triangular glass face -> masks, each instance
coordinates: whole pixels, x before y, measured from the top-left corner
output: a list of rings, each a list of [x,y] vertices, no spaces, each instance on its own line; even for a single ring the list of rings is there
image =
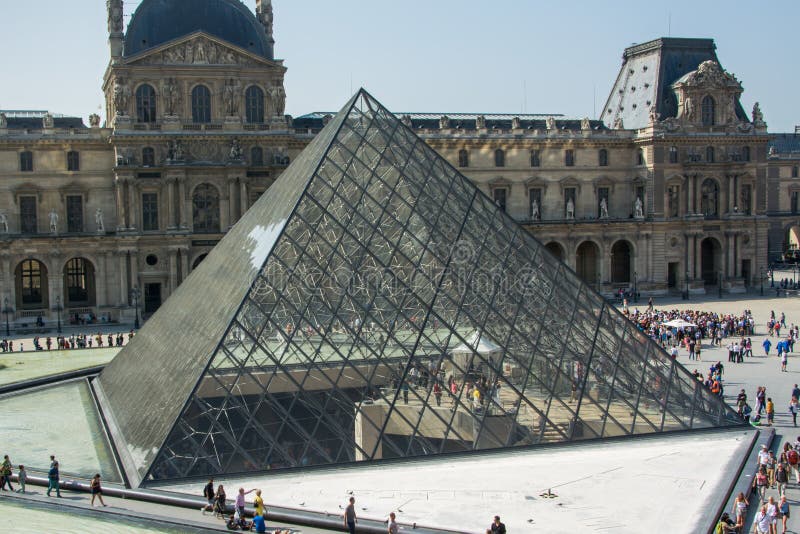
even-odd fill
[[[372,97],[362,90],[330,125],[329,143],[309,158],[318,162],[280,233],[147,474],[149,480],[377,460],[742,424],[732,412],[631,324]],[[246,217],[271,197],[269,191]]]

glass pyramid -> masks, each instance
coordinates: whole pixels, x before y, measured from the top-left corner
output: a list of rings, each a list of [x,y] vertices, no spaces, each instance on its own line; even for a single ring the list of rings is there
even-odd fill
[[[360,91],[253,207],[101,375],[95,388],[130,481],[137,482],[259,470],[327,465],[682,430],[739,425],[742,420],[625,318],[365,91]]]

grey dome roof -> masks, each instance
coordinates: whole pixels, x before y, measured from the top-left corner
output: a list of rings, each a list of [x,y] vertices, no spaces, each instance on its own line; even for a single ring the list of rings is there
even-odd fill
[[[240,0],[143,0],[132,16],[125,38],[124,56],[131,56],[196,31],[203,31],[253,53],[273,60],[271,46],[264,28],[249,9]]]

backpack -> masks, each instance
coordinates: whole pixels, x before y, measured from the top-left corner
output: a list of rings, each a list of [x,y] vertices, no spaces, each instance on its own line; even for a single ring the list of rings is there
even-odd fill
[[[718,521],[718,522],[714,531],[714,534],[725,534],[725,531],[722,520]]]
[[[792,449],[787,452],[787,459],[790,465],[797,465],[800,460],[800,455],[796,450]]]

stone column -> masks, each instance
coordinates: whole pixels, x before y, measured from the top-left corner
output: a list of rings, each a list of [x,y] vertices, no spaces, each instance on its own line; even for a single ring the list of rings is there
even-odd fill
[[[694,198],[692,185],[693,181],[692,177],[690,175],[686,175],[686,214],[689,215],[694,213],[693,206]]]
[[[2,259],[0,262],[2,269],[2,296],[8,298],[9,305],[16,308],[15,291],[15,273],[12,271],[10,253],[7,251],[1,251],[0,256]],[[2,299],[0,299],[0,304],[2,304]]]
[[[128,227],[127,220],[127,214],[125,198],[125,192],[127,188],[127,178],[117,176],[115,180],[117,211],[118,220],[117,223],[117,230],[124,230]]]
[[[695,214],[699,213],[698,198],[698,177],[695,173],[692,178],[692,199],[693,197],[692,213]]]
[[[731,237],[730,232],[725,232],[724,257],[724,269],[725,277],[728,278],[731,276],[731,264],[730,243]]]
[[[167,209],[167,230],[173,230],[176,228],[175,213],[175,185],[176,179],[173,177],[167,177],[167,200],[168,204]]]
[[[179,215],[178,224],[179,228],[184,229],[188,228],[188,220],[190,219],[191,213],[187,206],[186,187],[186,177],[181,177],[178,179],[179,189],[179,199],[178,203],[179,209],[178,217]]]
[[[139,263],[138,250],[130,250],[131,285],[131,287],[139,287],[141,290],[141,286],[139,283]]]
[[[741,212],[741,207],[737,205],[739,204],[738,196],[739,184],[738,175],[734,174],[732,177],[733,181],[733,189],[732,196],[733,194],[733,199],[732,205],[738,208],[737,212]]]
[[[693,234],[694,242],[694,279],[696,280],[701,277],[701,241],[699,238],[699,234]]]
[[[180,249],[181,255],[181,284],[185,280],[189,273],[189,247],[184,247]]]
[[[65,313],[67,309],[66,301],[63,289],[63,273],[61,257],[59,253],[55,251],[49,255],[47,268],[48,270],[49,306],[51,310],[54,310],[56,303],[56,297],[60,297],[60,303],[63,308],[62,313],[62,325],[65,318]],[[50,313],[53,320],[57,320],[58,311],[54,311]]]
[[[119,305],[123,307],[127,306],[128,298],[127,260],[127,251],[123,250],[117,251],[119,266],[118,270],[119,278]]]
[[[243,216],[249,207],[248,184],[246,178],[242,177],[239,181],[240,189],[240,217]]]
[[[106,288],[106,271],[107,269],[105,257],[102,253],[97,255],[97,267],[95,273],[95,297],[96,307],[98,308],[107,304]]]
[[[170,295],[174,292],[177,287],[177,250],[173,249],[169,249],[169,281]]]
[[[742,277],[741,266],[741,262],[739,258],[739,232],[735,232],[733,236],[732,244],[733,272],[735,273],[735,277],[738,279]]]
[[[729,213],[733,213],[733,206],[732,183],[732,179],[731,175],[725,175],[725,195],[726,199],[725,204],[725,212]]]
[[[136,229],[138,225],[138,201],[137,203],[138,188],[133,180],[128,180],[128,203],[129,225],[129,229]]]
[[[232,177],[228,177],[228,208],[227,212],[228,218],[226,225],[225,221],[221,221],[221,228],[225,230],[233,226],[238,218],[236,211],[236,205],[235,201],[236,195],[236,178]],[[222,214],[225,215],[225,210],[222,210]]]
[[[114,306],[112,289],[114,286],[114,279],[113,275],[114,271],[114,251],[106,251],[104,264],[105,268],[104,273],[104,282],[106,289],[106,298],[105,305],[110,306]]]
[[[655,275],[653,265],[653,243],[652,234],[648,233],[646,235],[645,233],[647,252],[647,257],[646,274],[648,282],[653,282]]]

